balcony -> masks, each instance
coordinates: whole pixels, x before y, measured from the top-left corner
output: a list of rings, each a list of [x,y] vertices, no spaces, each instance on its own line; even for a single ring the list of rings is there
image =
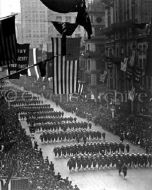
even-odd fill
[[[125,22],[111,24],[109,27],[104,29],[104,34],[107,35],[111,35],[117,32],[120,32],[121,30],[125,30],[129,28],[133,28],[134,26],[133,22],[131,21],[133,20],[129,20]]]

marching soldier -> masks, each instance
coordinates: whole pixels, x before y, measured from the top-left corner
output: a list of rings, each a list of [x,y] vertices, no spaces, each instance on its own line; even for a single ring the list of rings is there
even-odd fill
[[[127,175],[127,165],[124,163],[122,167],[122,170],[124,178],[125,179]]]
[[[126,145],[126,150],[128,154],[130,150],[130,147],[128,143]]]

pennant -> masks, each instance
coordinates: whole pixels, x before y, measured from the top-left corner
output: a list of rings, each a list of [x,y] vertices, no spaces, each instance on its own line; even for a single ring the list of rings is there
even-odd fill
[[[71,49],[70,51],[69,48],[72,48],[76,50],[75,52],[73,49],[70,55],[70,59],[68,59],[68,57],[62,55],[61,52],[62,42],[61,38],[52,38],[52,43],[53,55],[54,59],[53,60],[53,90],[54,94],[69,94],[76,93],[77,89],[78,77],[78,69],[79,57],[77,57],[77,59],[71,59],[73,58],[71,57],[76,58],[77,52],[77,48],[78,49],[74,43],[73,44],[73,45],[71,43],[67,43],[66,45],[71,44],[72,46],[73,47],[67,47],[67,52],[68,50],[70,54]],[[73,42],[75,42],[75,40],[74,38],[68,38],[67,40],[74,40]],[[80,44],[79,42],[79,52],[80,50]],[[80,43],[80,41],[80,39],[78,39]],[[77,44],[78,46],[78,43],[76,43]]]
[[[18,69],[21,70],[28,67],[29,57],[29,44],[17,44],[17,59]],[[20,72],[21,75],[28,75],[28,72],[26,68],[25,70]]]
[[[135,95],[135,88],[133,86],[132,88],[128,93],[128,99],[132,101],[134,101]]]
[[[124,60],[125,61],[121,62],[121,71],[126,72],[127,68],[127,64],[128,58],[124,58]]]
[[[62,23],[63,22],[56,22],[54,21],[52,22],[57,31],[62,35],[63,35],[63,34],[67,36],[71,36],[77,27],[78,25],[75,23],[70,23],[66,22]]]

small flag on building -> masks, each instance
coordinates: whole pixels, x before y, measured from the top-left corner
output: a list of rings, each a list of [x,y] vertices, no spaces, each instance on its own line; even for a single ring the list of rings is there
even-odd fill
[[[121,62],[121,71],[126,72],[127,68],[127,66],[128,58],[124,58],[124,61]]]
[[[100,75],[100,77],[99,81],[103,83],[104,83],[107,75],[107,71],[104,71],[104,73]]]
[[[135,88],[133,86],[132,88],[128,93],[128,99],[132,101],[134,101],[135,97]]]

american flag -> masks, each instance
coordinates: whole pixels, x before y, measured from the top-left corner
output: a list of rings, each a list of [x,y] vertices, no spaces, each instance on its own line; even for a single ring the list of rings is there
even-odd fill
[[[8,67],[9,74],[15,73],[18,70],[17,65],[17,44],[15,28],[15,15],[11,15],[11,16],[0,19],[0,66],[7,65]]]
[[[62,39],[60,38],[52,38],[52,49],[54,58],[53,65],[53,90],[54,94],[70,94],[75,93],[77,92],[78,80],[78,70],[79,58],[80,44],[80,38],[67,38],[66,43],[66,56],[62,56],[61,51],[62,53]],[[75,43],[76,39],[79,41],[79,43]],[[68,46],[69,43],[69,48]],[[73,40],[73,44],[72,42]],[[78,47],[79,45],[79,49]]]

